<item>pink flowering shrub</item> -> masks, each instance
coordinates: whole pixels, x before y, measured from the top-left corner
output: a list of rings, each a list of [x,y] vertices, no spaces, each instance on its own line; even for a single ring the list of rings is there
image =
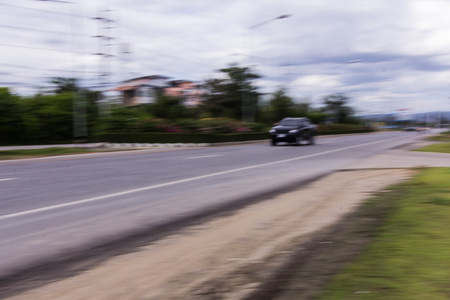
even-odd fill
[[[156,132],[179,133],[197,133],[220,134],[245,133],[256,132],[261,132],[260,127],[262,126],[255,126],[255,124],[245,124],[231,119],[223,118],[210,118],[197,120],[195,119],[182,119],[174,121],[170,121],[165,119],[152,118],[150,119],[142,119],[137,121],[133,129],[137,132]]]

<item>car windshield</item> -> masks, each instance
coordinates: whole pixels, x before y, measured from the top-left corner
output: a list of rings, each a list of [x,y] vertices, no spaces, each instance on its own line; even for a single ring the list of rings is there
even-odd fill
[[[300,125],[301,121],[302,120],[294,119],[286,119],[282,120],[279,124],[279,125],[284,126],[296,126]]]

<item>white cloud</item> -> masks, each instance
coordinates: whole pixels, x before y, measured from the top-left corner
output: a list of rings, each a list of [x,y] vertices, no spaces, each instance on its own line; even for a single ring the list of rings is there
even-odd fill
[[[294,80],[293,84],[305,89],[310,90],[324,89],[335,88],[341,86],[342,84],[337,76],[317,75],[313,75],[311,76],[307,76],[298,78]]]
[[[68,4],[45,1],[16,0],[11,4],[0,4],[3,14],[0,26],[2,56],[0,60],[1,67],[0,82],[17,82],[12,87],[19,91],[31,84],[43,86],[50,76],[71,76],[71,70],[84,70],[85,84],[94,85],[99,81],[97,71],[102,68],[96,52],[108,50],[117,57],[102,67],[111,72],[110,81],[116,81],[135,76],[157,74],[182,79],[202,80],[213,75],[214,71],[231,62],[238,62],[244,65],[256,65],[256,70],[266,77],[256,81],[264,92],[271,92],[281,86],[289,86],[289,94],[297,99],[307,97],[317,99],[332,92],[345,92],[351,94],[357,104],[385,102],[389,99],[403,99],[416,103],[414,107],[425,109],[432,105],[419,105],[423,99],[438,98],[447,93],[450,40],[447,36],[450,26],[450,20],[447,16],[450,6],[448,0],[341,0],[300,0],[228,0],[176,0],[154,1],[135,0],[81,1]],[[99,39],[92,37],[99,34],[110,35],[116,39],[110,41],[114,46],[99,49]],[[114,23],[104,23],[92,19],[98,15],[114,19]],[[119,45],[128,44],[131,54],[120,56]],[[346,65],[349,60],[362,59],[362,63]],[[274,19],[285,14],[292,15],[284,19]],[[389,109],[388,105],[374,105],[379,108]],[[71,53],[84,50],[85,55]],[[70,19],[68,12],[78,16]],[[51,33],[47,31],[58,31],[66,34]]]

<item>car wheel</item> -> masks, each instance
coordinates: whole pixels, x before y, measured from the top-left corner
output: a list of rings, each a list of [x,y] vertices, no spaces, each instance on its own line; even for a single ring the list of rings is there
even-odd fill
[[[303,137],[301,136],[297,136],[296,139],[295,144],[299,146],[302,145]]]
[[[311,134],[308,139],[308,145],[314,145],[315,143],[315,135],[313,134]]]
[[[270,141],[271,146],[276,146],[277,142],[275,139],[271,139],[271,143]]]

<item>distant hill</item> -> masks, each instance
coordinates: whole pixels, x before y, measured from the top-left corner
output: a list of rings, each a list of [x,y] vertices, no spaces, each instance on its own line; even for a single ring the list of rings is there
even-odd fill
[[[439,123],[439,119],[443,123],[450,124],[450,111],[441,111],[443,112],[436,111],[425,113],[400,114],[396,113],[388,114],[377,114],[361,116],[359,117],[364,120],[369,120],[379,122],[399,122],[422,123]]]

